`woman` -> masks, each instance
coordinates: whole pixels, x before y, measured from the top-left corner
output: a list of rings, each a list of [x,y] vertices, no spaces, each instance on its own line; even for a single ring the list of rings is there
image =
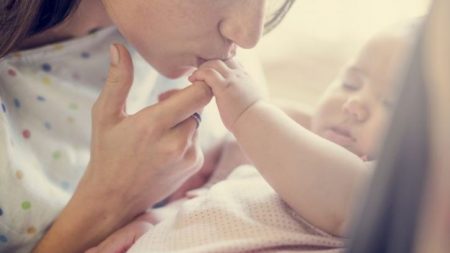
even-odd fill
[[[201,167],[203,156],[196,135],[199,119],[195,113],[208,103],[211,97],[209,89],[201,83],[194,84],[153,105],[160,93],[181,86],[180,81],[171,81],[156,74],[155,70],[166,77],[178,78],[193,70],[204,61],[212,59],[226,59],[234,56],[236,46],[250,48],[256,45],[262,33],[265,14],[266,2],[259,0],[167,0],[163,1],[151,0],[51,0],[9,0],[0,2],[0,95],[2,101],[0,167],[0,251],[7,251],[60,252],[80,252],[97,244],[111,233],[142,213],[145,209],[168,196]],[[207,144],[204,171],[210,171],[219,152],[211,152],[212,148],[220,146],[217,138]],[[269,19],[266,28],[270,28],[279,21],[293,1],[286,1]],[[114,42],[129,43],[135,48],[128,51],[120,44],[109,45]],[[108,47],[110,52],[111,64],[106,78],[108,58]],[[92,105],[92,133],[89,119]]]

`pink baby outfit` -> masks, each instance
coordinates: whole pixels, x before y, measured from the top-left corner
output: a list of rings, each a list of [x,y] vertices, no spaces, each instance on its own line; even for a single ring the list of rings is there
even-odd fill
[[[320,230],[309,224],[284,203],[276,192],[272,189],[252,166],[245,165],[238,168],[225,180],[215,185],[196,198],[184,202],[178,212],[173,216],[156,225],[139,239],[128,252],[133,253],[155,252],[176,253],[184,253],[193,252],[197,253],[256,252],[342,252],[344,245],[344,241]]]

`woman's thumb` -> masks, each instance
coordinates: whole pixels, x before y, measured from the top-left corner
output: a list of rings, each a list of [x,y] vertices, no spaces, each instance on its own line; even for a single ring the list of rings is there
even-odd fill
[[[111,63],[107,79],[100,96],[98,100],[102,100],[102,109],[105,114],[109,116],[121,116],[125,111],[125,106],[127,97],[133,81],[133,67],[131,57],[127,49],[122,44],[112,44],[110,47],[110,53]]]

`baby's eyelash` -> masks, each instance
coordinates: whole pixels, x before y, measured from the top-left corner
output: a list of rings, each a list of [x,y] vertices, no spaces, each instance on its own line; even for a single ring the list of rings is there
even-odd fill
[[[358,90],[361,86],[361,85],[355,83],[349,82],[345,82],[345,81],[341,83],[341,86],[345,89],[347,90],[354,91]]]

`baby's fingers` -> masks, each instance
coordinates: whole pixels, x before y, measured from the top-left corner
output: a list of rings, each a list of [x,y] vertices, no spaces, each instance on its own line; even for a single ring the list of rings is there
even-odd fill
[[[205,69],[200,69],[196,71],[189,77],[189,81],[194,82],[198,81],[202,81],[204,82],[214,90],[222,89],[226,87],[228,83],[227,79],[222,76],[216,69],[210,68],[203,68]]]
[[[224,63],[228,68],[232,69],[236,69],[240,68],[243,69],[242,63],[241,65],[240,62],[236,60],[234,59],[236,58],[231,58],[229,59],[224,61]]]
[[[225,78],[227,78],[232,74],[232,70],[224,61],[220,60],[211,60],[204,63],[200,66],[199,67],[200,70],[210,68],[215,70],[219,73]]]

